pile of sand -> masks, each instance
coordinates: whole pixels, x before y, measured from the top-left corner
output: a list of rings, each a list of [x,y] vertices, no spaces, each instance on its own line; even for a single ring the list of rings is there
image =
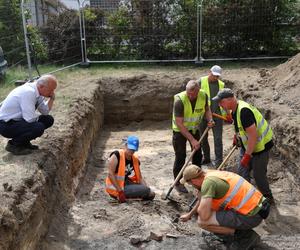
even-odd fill
[[[292,116],[300,114],[300,53],[295,56],[286,62],[278,66],[266,74],[266,78],[263,82],[266,87],[272,87],[272,91],[269,92],[270,95],[272,92],[272,102],[281,105],[287,105],[291,110],[288,112],[292,112]],[[282,115],[284,116],[284,112]]]

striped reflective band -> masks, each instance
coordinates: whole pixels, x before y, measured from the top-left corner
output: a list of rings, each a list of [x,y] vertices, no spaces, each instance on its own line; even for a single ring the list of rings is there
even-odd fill
[[[188,117],[184,118],[184,122],[192,122],[199,121],[200,120],[200,116],[196,116],[198,117]]]
[[[125,176],[120,176],[116,175],[115,177],[117,180],[121,180],[121,181],[125,180]]]
[[[111,185],[106,185],[106,189],[116,190],[115,191],[117,190],[114,185],[110,184]]]
[[[187,126],[186,128],[190,131],[191,130],[197,130],[199,126]]]
[[[270,125],[268,124],[266,128],[262,134],[262,135],[257,138],[258,143],[259,142],[266,136],[270,129]],[[248,138],[246,135],[242,135],[244,136],[240,136],[244,144],[247,142]],[[259,130],[259,129],[261,126],[256,129]]]
[[[270,129],[269,123],[267,127],[268,128],[266,128],[260,137],[258,137],[258,141],[260,141],[266,136]]]
[[[234,209],[238,210],[243,206],[244,206],[245,203],[252,197],[256,190],[255,187],[252,187],[246,195],[241,201],[240,204]]]
[[[242,178],[240,178],[237,183],[232,190],[230,194],[224,201],[221,205],[220,207],[224,209],[226,206],[233,198],[237,193],[245,180]]]
[[[261,122],[258,124],[257,128],[259,129],[264,125],[265,121],[266,120],[262,118]]]

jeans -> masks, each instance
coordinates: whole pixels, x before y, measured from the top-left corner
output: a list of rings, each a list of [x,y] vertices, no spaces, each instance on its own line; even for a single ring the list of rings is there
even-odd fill
[[[186,145],[187,139],[179,132],[174,132],[173,130],[173,136],[172,140],[173,146],[175,153],[175,161],[173,167],[173,172],[174,178],[175,180],[177,176],[185,163],[186,153]],[[200,149],[195,152],[192,159],[192,163],[200,167],[201,167],[202,157],[201,147]],[[195,139],[198,140],[200,139],[200,135],[198,130],[195,134],[192,134]]]
[[[19,121],[10,120],[9,122],[0,121],[0,134],[5,137],[8,138],[12,138],[11,143],[14,145],[21,145],[25,144],[38,137],[42,136],[42,135],[46,129],[52,126],[54,122],[54,118],[50,115],[40,115],[38,121],[30,123],[26,121],[23,119]]]

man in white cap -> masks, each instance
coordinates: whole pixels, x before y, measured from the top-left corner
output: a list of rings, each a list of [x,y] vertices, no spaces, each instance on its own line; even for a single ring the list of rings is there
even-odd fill
[[[231,124],[232,120],[229,115],[219,106],[217,102],[212,100],[212,97],[216,96],[219,90],[223,89],[225,85],[224,82],[219,79],[222,73],[222,69],[219,65],[214,65],[210,70],[209,74],[207,76],[203,77],[199,80],[200,88],[207,94],[208,98],[208,103],[210,107],[212,112],[224,116]],[[222,163],[223,157],[222,129],[223,121],[220,119],[214,119],[215,125],[212,130],[214,139],[215,159],[215,167],[217,167]],[[211,163],[210,152],[210,147],[208,141],[208,135],[206,135],[202,142],[202,149],[204,157],[202,164],[207,164]],[[200,132],[203,133],[207,126],[207,122],[204,118],[200,126]]]
[[[135,152],[138,151],[139,145],[139,141],[138,137],[134,136],[129,136],[127,137],[124,149],[114,151],[110,155],[108,162],[108,175],[106,179],[106,192],[112,197],[118,199],[120,203],[126,202],[126,199],[134,198],[138,198],[146,200],[154,200],[155,194],[149,187],[142,176],[140,169],[140,162]]]
[[[179,181],[183,184],[187,183],[191,185],[199,191],[199,199],[193,209],[188,214],[184,214],[179,218],[183,221],[188,221],[194,215],[198,215],[198,225],[203,229],[214,234],[203,233],[204,240],[218,240],[229,246],[229,249],[249,249],[258,243],[260,236],[252,229],[261,223],[263,219],[268,217],[270,209],[270,205],[267,200],[260,191],[242,177],[237,174],[231,172],[216,170],[209,170],[205,171],[194,165],[188,165],[183,173],[183,178]]]

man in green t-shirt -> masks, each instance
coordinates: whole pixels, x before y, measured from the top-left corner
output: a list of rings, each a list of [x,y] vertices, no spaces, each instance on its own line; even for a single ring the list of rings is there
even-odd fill
[[[260,236],[251,229],[257,226],[269,215],[270,206],[265,197],[263,197],[260,191],[242,177],[234,173],[225,171],[213,170],[205,171],[194,165],[188,165],[183,173],[183,178],[180,180],[181,184],[188,183],[199,191],[198,199],[196,206],[188,213],[184,214],[179,218],[183,221],[188,221],[194,214],[198,214],[198,223],[200,227],[212,233],[217,237],[222,238],[223,242],[229,244],[230,249],[249,249],[258,243]]]

